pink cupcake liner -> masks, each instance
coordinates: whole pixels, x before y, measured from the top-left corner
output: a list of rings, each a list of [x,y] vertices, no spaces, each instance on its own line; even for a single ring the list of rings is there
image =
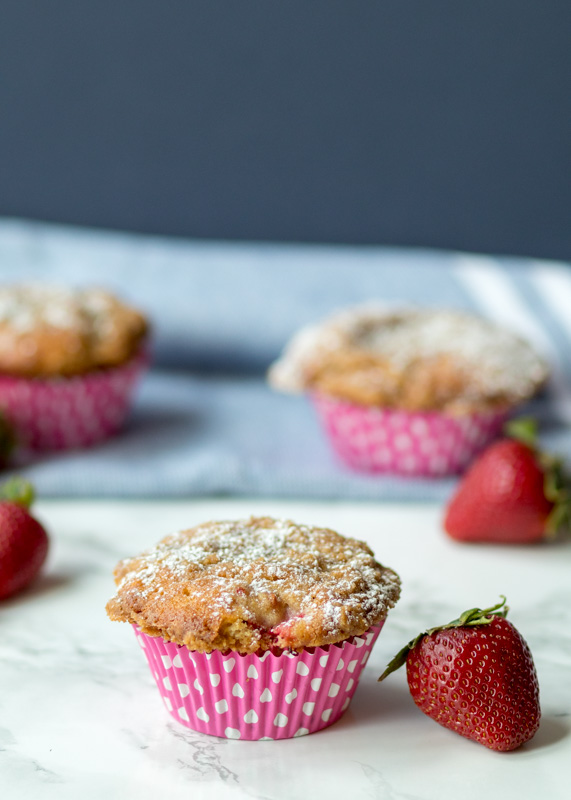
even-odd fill
[[[14,427],[18,443],[35,450],[59,450],[89,446],[114,434],[122,425],[129,409],[131,398],[137,382],[147,366],[149,359],[146,351],[142,351],[123,366],[67,378],[37,379],[0,376],[0,407]]]
[[[215,651],[207,655],[142,633],[137,626],[133,626],[167,710],[180,723],[198,732],[231,739],[258,740],[293,738],[313,733],[333,724],[346,710],[357,687],[359,678],[382,627],[384,621],[362,634],[335,645],[307,649],[299,653],[265,651],[262,655]]]
[[[467,414],[456,416],[439,412],[409,412],[385,408],[359,406],[346,401],[318,394],[312,394],[312,399],[334,449],[347,465],[357,470],[369,472],[388,472],[402,475],[434,477],[455,474],[464,470],[474,457],[498,435],[509,414],[508,410]]]

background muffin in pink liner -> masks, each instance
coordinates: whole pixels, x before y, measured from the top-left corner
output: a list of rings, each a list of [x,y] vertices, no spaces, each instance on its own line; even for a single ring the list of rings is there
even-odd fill
[[[455,311],[422,309],[394,311],[368,306],[348,310],[300,331],[287,346],[281,358],[269,369],[269,382],[276,389],[289,392],[309,392],[335,451],[352,467],[364,471],[433,476],[458,473],[499,433],[504,422],[520,405],[531,398],[546,382],[549,372],[546,362],[520,337],[477,316]]]
[[[329,530],[265,517],[228,522],[209,522],[162,539],[154,549],[119,563],[115,571],[117,593],[106,606],[110,619],[131,622],[169,712],[181,723],[206,734],[253,740],[287,738],[313,732],[332,724],[347,708],[371,650],[389,610],[399,598],[400,582],[395,572],[377,562],[366,544]]]
[[[60,449],[88,446],[116,432],[126,417],[134,388],[148,362],[146,347],[148,324],[143,314],[102,289],[72,289],[35,284],[0,286],[0,408],[13,426],[19,443],[33,449]]]

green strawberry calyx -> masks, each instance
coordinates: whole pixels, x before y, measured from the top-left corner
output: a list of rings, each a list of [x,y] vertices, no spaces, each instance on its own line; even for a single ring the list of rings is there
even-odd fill
[[[29,510],[35,498],[35,492],[32,484],[23,478],[18,477],[14,477],[0,485],[0,502],[7,501],[16,503]]]
[[[545,533],[547,538],[552,538],[561,533],[571,531],[571,480],[564,468],[563,460],[557,456],[545,453],[538,448],[537,437],[537,423],[533,418],[524,417],[508,421],[504,428],[505,432],[509,437],[521,442],[532,450],[544,475],[544,494],[546,499],[553,504],[545,525]]]
[[[468,610],[463,613],[456,619],[446,624],[431,628],[419,634],[401,649],[389,663],[377,681],[381,681],[390,674],[398,669],[406,662],[409,652],[415,648],[424,637],[447,629],[463,627],[475,627],[490,624],[495,616],[505,618],[509,609],[506,605],[506,596],[500,595],[502,599],[499,603],[487,609],[473,608]]]

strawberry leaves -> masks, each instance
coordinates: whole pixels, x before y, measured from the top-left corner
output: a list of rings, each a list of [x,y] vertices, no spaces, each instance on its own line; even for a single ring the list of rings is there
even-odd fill
[[[401,649],[389,663],[382,674],[378,679],[379,682],[383,680],[390,674],[402,666],[406,661],[409,652],[414,649],[425,636],[430,636],[439,631],[466,626],[467,627],[490,624],[492,620],[492,615],[500,616],[505,618],[509,609],[505,606],[506,600],[505,596],[501,595],[502,599],[501,602],[487,609],[473,608],[466,611],[456,619],[446,624],[431,628],[419,634]]]

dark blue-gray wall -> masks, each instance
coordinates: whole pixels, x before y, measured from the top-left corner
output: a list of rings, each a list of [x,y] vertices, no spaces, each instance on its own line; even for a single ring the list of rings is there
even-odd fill
[[[425,245],[493,252],[571,258],[571,3],[567,0],[395,0],[391,2],[354,0],[89,0],[2,0],[0,7],[0,214],[186,236]]]

